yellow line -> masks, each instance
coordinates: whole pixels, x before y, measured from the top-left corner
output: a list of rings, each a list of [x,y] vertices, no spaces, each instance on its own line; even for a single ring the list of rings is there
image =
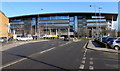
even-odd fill
[[[84,48],[86,49],[86,46],[89,41],[87,41],[83,47]]]

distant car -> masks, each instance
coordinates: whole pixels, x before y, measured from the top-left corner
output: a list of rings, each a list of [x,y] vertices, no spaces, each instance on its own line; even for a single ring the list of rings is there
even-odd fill
[[[34,35],[33,37],[34,41],[36,39],[37,41],[38,36]]]
[[[109,37],[106,42],[108,47],[110,47],[113,41],[117,39],[117,37]]]
[[[0,39],[1,44],[3,41],[4,43],[4,39]]]
[[[1,43],[6,42],[7,42],[7,38],[5,37],[1,37],[0,40]]]
[[[33,38],[31,37],[18,37],[17,40],[20,41],[26,41],[33,40]]]
[[[7,40],[10,41],[14,40],[13,39],[13,37],[11,37]]]
[[[111,46],[110,44],[111,48],[114,48],[116,50],[120,50],[120,37],[115,40],[113,40]]]
[[[70,38],[66,37],[65,36],[64,41],[69,41],[69,39]]]
[[[104,37],[103,39],[102,37],[102,42],[107,43],[107,41],[109,37]]]
[[[57,38],[59,39],[64,39],[65,37],[64,36],[60,36],[60,37]]]

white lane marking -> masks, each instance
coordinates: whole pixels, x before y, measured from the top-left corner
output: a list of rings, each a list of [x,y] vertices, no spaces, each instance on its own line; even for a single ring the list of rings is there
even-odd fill
[[[86,55],[86,53],[83,54]]]
[[[93,61],[88,62],[92,65],[93,65]]]
[[[64,44],[59,45],[59,46],[63,46],[68,44],[72,42],[70,41]]]
[[[85,64],[85,60],[83,60],[82,63]]]
[[[87,57],[83,57],[84,61],[86,58]]]
[[[26,60],[28,58],[23,58],[21,59],[16,61],[5,65],[1,67],[0,68],[1,69],[9,66],[20,62]],[[47,52],[56,48],[57,47],[53,47],[51,48],[46,50],[33,54],[27,57],[31,57],[35,55],[40,54]],[[65,44],[61,44],[63,45],[59,45],[62,46],[67,45]],[[70,43],[72,42],[67,42]]]
[[[23,58],[19,60],[11,63],[4,66],[0,67],[0,69],[4,68],[17,63],[27,59],[28,58]]]
[[[82,69],[84,69],[84,65],[82,63],[79,68]]]
[[[90,58],[90,60],[93,60],[93,58]]]
[[[95,68],[93,66],[89,66],[89,69],[92,70]]]
[[[39,53],[44,53],[54,49],[56,48],[54,47],[52,48],[51,48],[47,50],[45,50]]]
[[[7,67],[11,65],[13,65],[22,61],[26,60],[28,58],[23,58],[21,59],[16,61],[5,65],[1,67],[0,68],[1,69]],[[51,48],[46,50],[33,54],[27,57],[31,57],[34,56],[38,54],[41,54],[47,52],[56,48],[57,47],[53,47]]]
[[[84,58],[86,55],[87,54],[84,54]]]

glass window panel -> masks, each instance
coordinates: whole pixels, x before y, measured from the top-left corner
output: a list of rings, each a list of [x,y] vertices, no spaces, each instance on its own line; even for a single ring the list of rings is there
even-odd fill
[[[70,21],[74,21],[74,17],[70,17]]]

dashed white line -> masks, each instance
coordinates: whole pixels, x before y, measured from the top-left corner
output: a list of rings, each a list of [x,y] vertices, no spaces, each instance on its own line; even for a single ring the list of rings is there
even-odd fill
[[[84,58],[86,55],[87,54],[84,54]]]
[[[82,63],[85,64],[85,60],[83,60]]]
[[[93,58],[90,58],[90,60],[93,60]]]
[[[93,65],[93,61],[88,62],[92,65]]]
[[[79,68],[82,69],[84,69],[84,65],[82,63]]]
[[[86,58],[87,57],[83,57],[84,61]]]
[[[86,55],[86,53],[83,54]]]
[[[89,66],[89,69],[92,70],[95,68],[93,66]]]

